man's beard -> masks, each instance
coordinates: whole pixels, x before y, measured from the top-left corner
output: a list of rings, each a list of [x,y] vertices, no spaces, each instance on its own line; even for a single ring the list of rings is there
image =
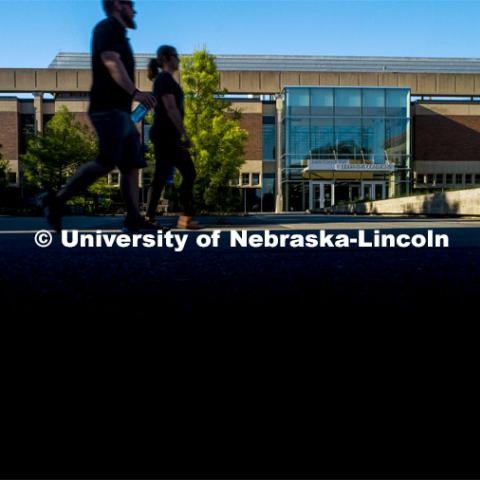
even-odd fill
[[[122,12],[121,15],[122,19],[125,23],[126,27],[130,29],[136,29],[136,24],[133,18],[126,15]]]

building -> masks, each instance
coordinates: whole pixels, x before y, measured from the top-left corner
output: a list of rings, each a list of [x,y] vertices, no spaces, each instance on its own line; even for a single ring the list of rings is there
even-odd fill
[[[480,59],[360,57],[266,56],[232,56],[218,55],[217,61],[220,77],[220,87],[228,90],[236,107],[243,112],[241,124],[249,133],[244,164],[235,185],[243,190],[244,209],[250,211],[291,211],[320,210],[330,205],[363,198],[384,198],[447,188],[466,188],[480,185]],[[20,185],[19,157],[25,148],[25,139],[32,131],[39,131],[63,104],[82,121],[87,122],[88,93],[91,81],[89,54],[59,53],[47,69],[0,69],[0,142],[3,154],[12,166],[11,184]],[[146,75],[146,64],[151,55],[136,56],[137,66],[137,84],[140,89],[151,89]],[[33,98],[16,98],[19,93],[33,94]]]
[[[289,211],[322,210],[340,202],[348,202],[401,196],[410,193],[411,162],[410,151],[410,90],[402,88],[364,87],[286,87],[284,91],[285,107],[283,111],[282,128],[284,137],[282,155],[282,175],[283,209]]]

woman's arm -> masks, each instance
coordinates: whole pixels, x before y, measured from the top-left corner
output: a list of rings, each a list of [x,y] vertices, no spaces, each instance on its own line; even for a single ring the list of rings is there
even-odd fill
[[[161,96],[162,100],[168,115],[177,129],[181,136],[187,136],[185,130],[181,114],[176,104],[175,97],[173,94],[165,94]]]

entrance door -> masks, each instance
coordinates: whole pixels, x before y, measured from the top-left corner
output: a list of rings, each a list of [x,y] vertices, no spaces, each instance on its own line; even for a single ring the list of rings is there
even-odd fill
[[[335,202],[335,190],[334,183],[330,182],[310,182],[310,210],[318,210],[327,208],[333,206]]]
[[[386,193],[385,182],[380,182],[362,182],[362,187],[361,198],[366,201],[371,201],[385,199],[386,197]]]

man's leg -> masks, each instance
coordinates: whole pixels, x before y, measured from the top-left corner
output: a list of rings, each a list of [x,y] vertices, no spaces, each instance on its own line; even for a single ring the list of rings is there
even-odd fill
[[[124,171],[121,172],[120,188],[126,207],[128,220],[134,220],[140,217],[138,202],[139,198],[138,175],[139,170],[135,168]]]
[[[111,169],[102,166],[95,162],[89,162],[78,169],[76,173],[58,193],[55,197],[51,194],[46,195],[42,202],[43,202],[45,218],[53,230],[60,232],[62,228],[62,214],[63,206],[70,198],[84,190],[96,180],[102,176],[107,174]]]
[[[81,166],[75,174],[57,194],[54,200],[61,205],[77,194],[83,191],[100,177],[107,175],[111,168],[107,168],[93,161]]]

